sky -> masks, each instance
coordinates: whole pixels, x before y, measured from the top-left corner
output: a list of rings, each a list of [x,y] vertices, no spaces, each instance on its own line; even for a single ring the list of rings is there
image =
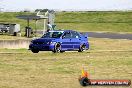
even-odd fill
[[[132,9],[132,0],[0,0],[0,8],[4,8],[4,10],[22,10],[27,9],[31,10],[38,9],[46,9],[44,8],[51,9],[66,10],[70,9],[77,10],[87,10],[85,9],[92,10],[128,10]]]

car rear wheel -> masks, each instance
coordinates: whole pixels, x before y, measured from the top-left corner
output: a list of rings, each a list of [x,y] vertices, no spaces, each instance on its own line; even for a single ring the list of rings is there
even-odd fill
[[[38,53],[40,51],[38,50],[30,50],[34,53]]]
[[[86,50],[86,45],[82,44],[83,45],[80,45],[78,52],[82,52]]]
[[[61,45],[58,43],[56,43],[54,47],[54,50],[52,52],[56,53],[60,53],[61,51]]]

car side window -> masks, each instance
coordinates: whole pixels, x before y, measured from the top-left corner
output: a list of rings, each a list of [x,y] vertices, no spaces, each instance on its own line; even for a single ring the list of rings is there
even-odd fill
[[[65,34],[64,32],[63,38],[71,38],[71,33],[70,32],[66,32]]]
[[[72,38],[80,38],[80,36],[78,32],[72,31],[74,32],[70,32],[72,33]]]

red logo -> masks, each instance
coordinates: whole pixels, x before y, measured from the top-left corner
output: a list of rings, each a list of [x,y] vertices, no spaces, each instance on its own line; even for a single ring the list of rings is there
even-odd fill
[[[82,74],[79,78],[79,81],[82,86],[97,86],[95,85],[102,86],[130,86],[131,85],[131,81],[126,79],[89,79],[89,75],[85,70],[84,72],[84,67],[82,70]]]

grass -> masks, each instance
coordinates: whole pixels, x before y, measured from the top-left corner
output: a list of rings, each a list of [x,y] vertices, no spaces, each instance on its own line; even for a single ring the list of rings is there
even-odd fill
[[[5,34],[0,34],[0,40],[13,40],[26,39],[30,39],[25,37],[20,37],[12,36]]]
[[[90,31],[95,32],[111,32],[120,33],[118,32],[122,33],[120,32],[128,33],[132,33],[132,29],[131,31],[132,27],[132,23],[57,23],[57,28],[63,29],[63,28],[67,29],[71,29],[76,30],[82,32],[86,32]]]
[[[114,12],[106,11],[107,12],[100,11],[96,11],[94,12],[61,12],[56,14],[57,19],[56,20],[57,23],[131,23],[132,21],[132,15],[131,17],[132,12],[122,11],[118,12],[120,11],[112,11]]]
[[[82,88],[79,83],[78,80],[79,75],[81,75],[81,68],[83,67],[87,70],[90,75],[90,78],[97,79],[128,79],[132,80],[132,41],[130,40],[119,40],[107,39],[89,38],[90,44],[90,50],[87,51],[82,53],[74,52],[67,52],[63,53],[55,54],[51,52],[41,52],[37,54],[33,54],[32,52],[25,49],[0,49],[0,88]],[[94,31],[117,32],[132,32],[132,12],[63,12],[59,13],[56,13],[56,19],[55,21],[59,29],[74,29],[83,32],[90,31]],[[23,32],[24,30],[25,25],[26,27],[26,21],[22,20],[16,18],[17,15],[28,14],[35,14],[33,13],[0,13],[0,22],[19,23],[21,24],[21,28]],[[4,36],[0,35],[1,39],[20,39],[15,37],[10,37],[7,35]],[[30,25],[31,25],[34,30],[34,21],[31,21]],[[90,87],[93,88],[103,88],[101,87],[96,86],[98,87]],[[39,25],[42,25],[42,22],[40,20]],[[112,87],[102,87],[105,88],[110,88]],[[119,88],[125,88],[127,87],[118,87]],[[132,86],[131,86],[127,88],[132,88]],[[111,88],[118,88],[116,87],[112,86],[114,87]]]
[[[24,32],[21,32],[21,38],[20,36],[16,36],[10,35],[6,33],[2,33],[4,34],[0,33],[0,40],[14,40],[25,39],[29,40],[27,39],[32,40],[34,38],[38,37],[38,38],[42,37],[42,34],[37,34],[39,33],[34,34],[30,37],[28,38],[26,37]],[[36,36],[35,37],[35,35],[36,35]]]
[[[114,11],[116,12],[63,12],[63,13],[61,12],[56,14],[56,23],[58,27],[58,28],[67,29],[74,29],[80,31],[95,31],[112,32],[132,32],[131,28],[132,28],[131,24],[132,22],[132,12],[120,12]]]
[[[101,12],[96,11],[98,12],[56,12],[55,24],[57,24],[57,28],[60,29],[72,29],[80,31],[95,31],[112,32],[132,32],[132,16],[132,12],[124,11],[116,11],[110,12],[111,11]],[[27,15],[36,14],[34,13],[15,12],[13,13],[7,12],[3,13],[0,13],[0,22],[9,23],[17,23],[21,25],[21,31],[24,31],[25,27],[27,24],[26,20],[18,19],[17,20],[16,16],[21,15]],[[38,20],[37,28],[39,29],[43,29],[43,22],[41,19],[39,22]],[[30,25],[34,30],[35,28],[35,21],[30,21]]]
[[[41,52],[37,54],[33,54],[33,53],[25,49],[12,50],[8,49],[1,49],[0,52],[0,88],[82,88],[79,83],[78,80],[79,75],[81,75],[81,70],[82,66],[89,72],[90,76],[90,78],[97,79],[128,79],[132,80],[132,47],[129,45],[132,45],[132,41],[130,40],[121,40],[105,39],[91,38],[89,39],[91,47],[88,51],[82,53],[74,52],[68,52],[55,54],[51,52]],[[92,88],[103,88],[102,87],[95,87],[89,87]],[[104,88],[110,88],[112,87],[103,87]],[[119,88],[127,88],[125,87],[118,87]],[[114,87],[114,85],[112,88],[118,88],[116,87],[118,86]]]

